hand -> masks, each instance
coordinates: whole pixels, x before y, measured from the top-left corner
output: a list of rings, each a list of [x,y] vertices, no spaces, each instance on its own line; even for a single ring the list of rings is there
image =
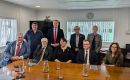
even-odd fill
[[[72,61],[73,60],[69,60],[65,63],[71,63]]]
[[[52,46],[56,47],[60,44],[56,43]]]
[[[55,62],[61,62],[57,59],[55,59]]]
[[[20,59],[21,58],[17,56],[13,56],[11,59],[12,61],[16,61]]]
[[[106,65],[109,66],[113,66],[114,67],[116,65]]]
[[[24,38],[23,41],[27,42],[26,38],[25,40]]]
[[[75,48],[75,51],[79,51],[79,48]]]

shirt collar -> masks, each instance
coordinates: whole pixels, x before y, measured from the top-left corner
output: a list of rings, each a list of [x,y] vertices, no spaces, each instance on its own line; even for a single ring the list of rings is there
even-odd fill
[[[18,41],[16,42],[17,46],[18,44],[22,45],[23,41],[20,43]]]
[[[58,28],[53,28],[53,30],[58,30]]]

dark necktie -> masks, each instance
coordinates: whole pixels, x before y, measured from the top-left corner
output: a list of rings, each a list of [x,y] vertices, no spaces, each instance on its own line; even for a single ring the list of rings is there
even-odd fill
[[[84,63],[87,63],[87,59],[88,51],[83,52],[85,53],[84,57],[85,55],[84,59]]]

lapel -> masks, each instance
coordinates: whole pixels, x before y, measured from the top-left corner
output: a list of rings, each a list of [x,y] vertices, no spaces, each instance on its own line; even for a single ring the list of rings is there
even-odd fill
[[[48,53],[48,47],[46,47],[43,57],[44,58]],[[42,54],[43,54],[43,50],[41,48],[39,53],[41,53],[37,55],[41,58]]]
[[[51,34],[52,37],[52,41],[54,41],[54,36],[53,27],[51,31],[52,35]]]
[[[16,55],[15,54],[16,48],[16,40],[12,45],[11,50],[12,56]]]
[[[82,35],[81,37],[81,34],[79,34],[79,41],[78,45],[80,45],[81,39]]]
[[[58,35],[60,31],[58,27],[57,32],[56,42],[59,37],[59,35]]]
[[[84,58],[85,54],[84,56],[85,52],[84,54],[84,49],[82,49],[82,59],[84,62]]]
[[[74,34],[74,39],[76,45],[76,34]]]
[[[43,57],[45,57],[48,53],[48,48],[47,46]]]

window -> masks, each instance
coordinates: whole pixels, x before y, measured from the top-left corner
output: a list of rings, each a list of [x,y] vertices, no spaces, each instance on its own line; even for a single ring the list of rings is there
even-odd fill
[[[7,41],[11,41],[16,40],[17,28],[17,23],[16,19],[12,19],[4,18],[0,17],[0,47],[1,47],[5,46]]]
[[[113,42],[114,38],[114,30],[115,22],[113,21],[68,21],[67,24],[67,40],[70,40],[71,33],[72,35],[74,32],[74,28],[75,26],[79,26],[80,28],[80,32],[86,36],[86,38],[88,34],[91,33],[92,33],[92,29],[94,25],[97,25],[98,27],[98,32],[101,36],[102,35],[103,42]]]

